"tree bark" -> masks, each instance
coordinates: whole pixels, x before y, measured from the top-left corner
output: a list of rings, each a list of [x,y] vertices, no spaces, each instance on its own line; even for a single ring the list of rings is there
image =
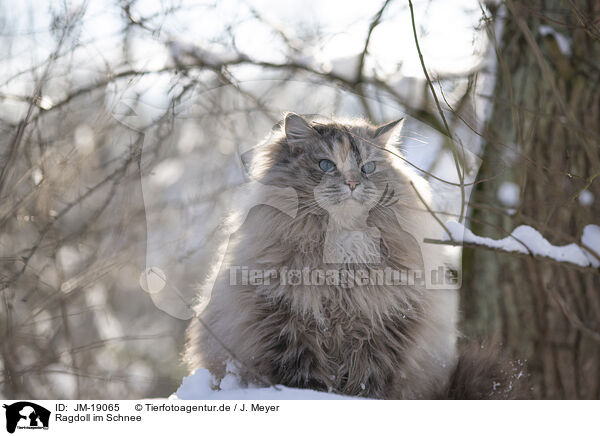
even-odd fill
[[[586,224],[600,224],[600,4],[595,0],[507,0],[496,12],[496,19],[504,19],[503,35],[497,46],[498,63],[492,115],[485,132],[486,144],[479,180],[495,179],[476,185],[471,198],[472,216],[471,227],[476,234],[501,238],[522,223],[536,227],[554,246],[578,241]],[[600,275],[532,259],[520,259],[508,254],[465,248],[461,306],[463,314],[462,328],[468,337],[484,337],[501,342],[507,356],[526,363],[531,398],[600,398]],[[513,214],[501,205],[497,198],[498,189],[504,182],[514,182],[521,188],[520,203]],[[587,193],[580,202],[580,194],[585,189],[594,195],[593,203],[586,205]]]

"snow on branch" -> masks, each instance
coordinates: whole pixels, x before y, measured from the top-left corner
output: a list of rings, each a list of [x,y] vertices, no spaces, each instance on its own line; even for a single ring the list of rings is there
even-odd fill
[[[462,224],[454,221],[450,221],[445,224],[447,230],[442,240],[424,239],[428,243],[456,246],[460,245],[504,252],[514,254],[525,255],[541,259],[562,263],[595,272],[600,274],[600,225],[587,225],[584,229],[580,244],[576,243],[560,246],[553,245],[531,226],[523,225],[516,227],[510,235],[502,239],[494,239],[476,235]]]

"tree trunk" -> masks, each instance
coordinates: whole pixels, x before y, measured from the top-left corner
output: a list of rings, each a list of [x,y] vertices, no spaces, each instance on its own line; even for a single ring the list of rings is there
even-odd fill
[[[498,64],[493,113],[485,133],[486,147],[479,176],[481,180],[495,178],[478,185],[473,192],[471,229],[477,234],[499,238],[504,237],[522,223],[538,229],[554,246],[578,241],[586,224],[600,224],[600,52],[600,3],[596,0],[507,0],[499,10],[505,17],[503,35],[498,44]],[[565,266],[478,249],[465,249],[462,296],[463,330],[468,337],[485,337],[500,342],[508,356],[526,362],[531,398],[600,398],[600,275]],[[520,203],[513,214],[502,207],[497,197],[499,187],[506,182],[516,183],[521,188]],[[584,190],[594,195],[593,202],[588,205],[590,197]]]

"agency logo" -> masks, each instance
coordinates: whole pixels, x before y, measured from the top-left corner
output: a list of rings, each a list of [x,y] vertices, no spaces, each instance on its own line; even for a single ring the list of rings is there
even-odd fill
[[[43,407],[31,402],[22,401],[7,405],[2,405],[6,410],[6,428],[9,433],[14,433],[16,429],[48,429],[50,416],[51,412]]]

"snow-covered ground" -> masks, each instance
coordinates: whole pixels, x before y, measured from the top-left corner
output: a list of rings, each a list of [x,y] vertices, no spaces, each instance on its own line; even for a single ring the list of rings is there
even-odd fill
[[[212,377],[210,373],[207,369],[198,369],[192,374],[184,378],[181,385],[177,391],[169,397],[170,399],[193,400],[348,400],[357,398],[343,396],[331,393],[319,392],[306,389],[299,389],[282,386],[275,386],[263,388],[259,387],[241,387],[235,374],[229,374],[224,377],[220,384],[220,390],[215,390],[211,389],[211,381]]]

